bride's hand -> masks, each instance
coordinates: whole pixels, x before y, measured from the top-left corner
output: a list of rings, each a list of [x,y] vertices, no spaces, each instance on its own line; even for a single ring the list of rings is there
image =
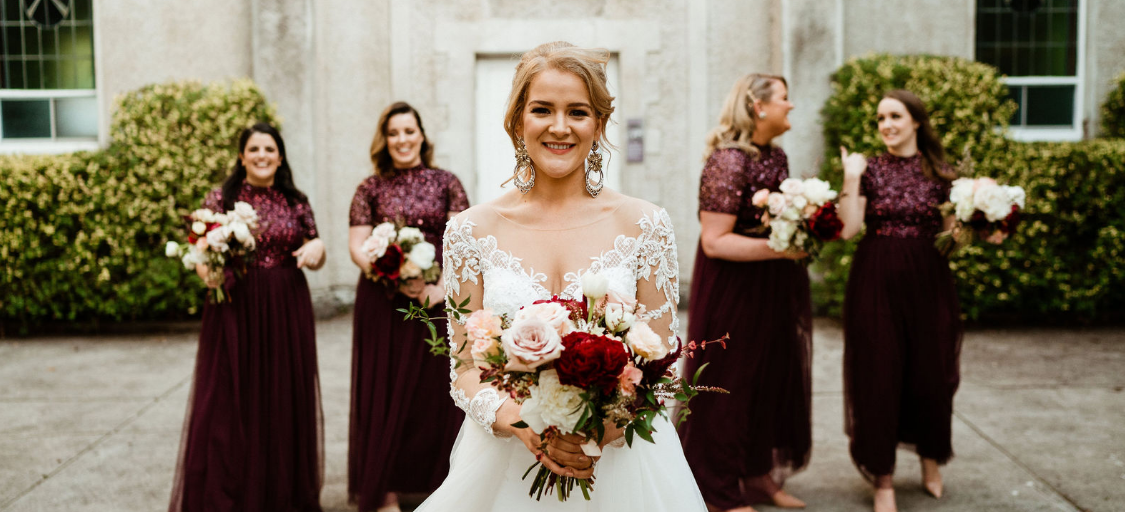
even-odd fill
[[[551,444],[547,444],[547,454],[540,449],[542,442],[539,435],[529,427],[519,428],[511,426],[521,421],[519,414],[519,406],[510,401],[506,401],[497,411],[494,429],[509,433],[520,440],[544,467],[558,475],[580,478],[589,478],[593,473],[593,465],[590,461],[585,463],[577,462],[580,466],[589,468],[581,471],[564,465],[552,457],[556,455],[567,459],[566,449],[561,447],[552,452]],[[575,436],[581,441],[581,437]]]
[[[549,438],[545,451],[546,457],[540,458],[541,463],[544,459],[550,459],[565,467],[565,472],[554,471],[560,475],[583,479],[591,477],[594,471],[594,465],[598,457],[587,456],[582,450],[581,445],[587,441],[584,436],[570,434],[566,435],[554,435]]]

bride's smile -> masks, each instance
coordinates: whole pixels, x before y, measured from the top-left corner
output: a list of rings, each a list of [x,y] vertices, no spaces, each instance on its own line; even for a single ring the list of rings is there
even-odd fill
[[[540,179],[563,179],[584,168],[584,164],[593,143],[601,135],[601,127],[591,103],[585,82],[573,73],[549,68],[537,75],[528,86],[528,101],[521,118],[519,130],[526,142],[528,152]]]

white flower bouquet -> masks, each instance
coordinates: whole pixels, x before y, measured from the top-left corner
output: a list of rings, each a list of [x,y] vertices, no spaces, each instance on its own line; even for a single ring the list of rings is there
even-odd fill
[[[165,249],[166,256],[180,259],[186,268],[193,269],[200,264],[206,265],[219,286],[212,288],[211,296],[217,304],[229,300],[228,292],[237,276],[244,272],[247,261],[256,248],[256,241],[252,231],[258,229],[258,215],[252,206],[245,202],[235,202],[234,209],[222,214],[208,209],[197,209],[186,218],[188,225],[187,243],[167,242]]]
[[[802,179],[788,178],[781,183],[778,192],[760,188],[753,196],[752,204],[765,210],[762,215],[763,229],[769,229],[768,247],[778,252],[804,251],[814,258],[824,242],[838,239],[843,226],[838,216],[834,200],[838,195],[827,182],[816,178]]]
[[[1014,232],[1020,221],[1020,212],[1024,208],[1026,195],[1022,187],[999,185],[994,179],[983,177],[981,178],[960,178],[952,182],[949,201],[940,206],[943,217],[953,215],[956,219],[956,225],[952,230],[943,232],[938,235],[935,245],[945,255],[955,252],[957,248],[970,244],[975,238],[998,244]]]
[[[425,241],[424,235],[418,228],[410,227],[396,228],[395,223],[385,222],[373,228],[372,234],[363,243],[362,250],[370,263],[370,267],[366,275],[377,282],[384,282],[395,289],[404,279],[421,278],[427,283],[436,283],[441,275],[440,267],[435,264],[436,251],[434,245]]]

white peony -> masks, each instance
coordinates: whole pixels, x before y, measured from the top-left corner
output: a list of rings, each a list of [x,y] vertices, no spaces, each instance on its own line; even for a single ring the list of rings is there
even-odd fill
[[[1012,203],[1019,206],[1020,210],[1024,209],[1026,196],[1025,191],[1021,187],[1015,186],[1003,186],[1003,189],[1007,192]]]
[[[975,180],[968,178],[960,178],[952,182],[950,194],[950,200],[953,204],[955,209],[955,217],[962,222],[967,222],[971,217],[975,210],[973,198],[973,194],[975,186]]]
[[[562,340],[556,328],[541,319],[532,317],[514,321],[510,328],[501,335],[502,348],[510,360],[504,369],[512,371],[532,372],[538,367],[559,357],[563,349]]]
[[[167,257],[175,257],[179,255],[179,246],[175,241],[170,241],[166,243],[165,253]]]
[[[201,221],[196,221],[192,223],[191,228],[192,232],[196,235],[201,236],[205,235],[207,227],[205,223]]]
[[[205,264],[207,260],[201,249],[191,245],[188,250],[183,255],[181,259],[182,262],[187,269],[194,269],[199,264]]]
[[[1007,217],[1011,212],[1012,202],[1007,191],[1003,188],[999,186],[994,185],[992,186],[981,187],[974,193],[974,205],[975,209],[982,211],[988,221],[993,222],[1001,220]]]
[[[240,201],[235,203],[233,211],[227,213],[232,219],[232,220],[244,223],[249,227],[257,227],[258,219],[258,215],[252,206],[248,203]]]
[[[634,323],[636,318],[633,312],[625,308],[625,306],[619,303],[610,302],[606,304],[605,315],[605,323],[610,331],[616,333],[630,328]]]
[[[625,343],[632,348],[634,352],[651,361],[660,359],[668,355],[669,348],[665,342],[651,329],[646,322],[634,324],[625,337]]]
[[[804,184],[800,179],[792,178],[788,178],[782,182],[779,187],[780,191],[785,194],[791,196],[799,196],[803,194],[804,190]]]
[[[581,277],[581,286],[583,295],[595,301],[606,295],[608,286],[608,282],[606,278],[595,272],[588,272]]]
[[[796,223],[785,220],[776,220],[770,224],[771,230],[767,245],[771,249],[778,252],[783,252],[789,249],[790,245],[790,241],[797,229]]]
[[[215,212],[209,209],[196,209],[191,215],[192,219],[206,223],[210,223],[215,222]]]
[[[423,270],[428,270],[433,266],[435,257],[435,248],[432,244],[422,241],[415,244],[407,257],[413,263]],[[402,234],[400,231],[400,241]],[[412,228],[403,228],[406,229],[414,229]]]
[[[832,189],[829,183],[823,180],[816,178],[811,178],[804,181],[804,191],[803,195],[807,198],[810,203],[820,206],[829,201],[836,199],[838,193]]]
[[[519,417],[535,432],[542,433],[552,426],[556,427],[564,434],[572,433],[585,411],[584,403],[581,397],[583,390],[576,387],[561,384],[555,370],[547,370],[540,373],[538,385],[530,388],[531,397],[522,404]]]
[[[398,231],[396,240],[401,244],[406,244],[414,242],[422,242],[424,239],[424,235],[418,228],[412,227],[405,227]]]
[[[791,201],[791,205],[797,210],[803,210],[809,203],[808,199],[804,196],[794,196]]]
[[[228,242],[230,238],[229,226],[222,226],[207,232],[207,242],[211,249],[217,252],[227,252],[229,248]]]
[[[783,210],[780,216],[780,218],[786,221],[790,221],[794,222],[801,219],[801,210],[793,205],[791,206]],[[793,199],[801,198],[799,196]]]
[[[233,221],[227,226],[237,241],[241,243],[245,246],[254,239],[247,224],[241,221]]]
[[[372,236],[376,236],[386,240],[388,244],[394,242],[396,233],[394,224],[388,222],[384,222],[373,228]]]
[[[361,251],[372,261],[382,257],[385,253],[389,243],[388,239],[377,235],[373,233],[368,239],[366,239],[361,247]]]

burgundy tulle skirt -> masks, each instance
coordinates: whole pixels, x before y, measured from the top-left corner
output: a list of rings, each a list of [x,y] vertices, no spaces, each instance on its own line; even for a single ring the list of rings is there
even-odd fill
[[[690,377],[702,364],[709,363],[698,383],[725,388],[731,394],[701,393],[690,404],[691,414],[679,430],[685,453],[706,503],[724,510],[769,501],[786,477],[806,467],[811,451],[811,311],[808,273],[802,265],[788,260],[736,262],[707,258],[700,247],[696,256],[689,307],[689,339],[699,342],[731,335],[726,349],[714,344],[687,360],[685,375]]]
[[[463,419],[463,412],[455,406],[449,395],[449,357],[431,355],[424,339],[429,337],[429,331],[421,321],[404,319],[398,309],[406,309],[411,300],[401,294],[389,295],[384,286],[362,277],[358,284],[354,317],[348,486],[349,498],[363,512],[375,510],[382,505],[387,492],[413,493],[432,492],[441,484],[449,470],[449,456]],[[447,337],[446,323],[437,321],[439,336]],[[440,306],[430,310],[431,317],[445,316]]]
[[[894,473],[896,446],[912,448],[921,456],[945,463],[952,457],[951,432],[953,397],[959,383],[959,358],[962,328],[954,281],[946,259],[934,248],[932,239],[878,237],[869,235],[861,241],[855,254],[847,286],[844,313],[844,367],[847,433],[850,438],[850,452],[855,464],[867,478]]]
[[[320,511],[319,496],[323,479],[323,437],[313,313],[308,286],[303,272],[293,266],[267,269],[251,269],[230,289],[231,302],[205,305],[196,365],[170,507],[170,512],[303,512]]]

